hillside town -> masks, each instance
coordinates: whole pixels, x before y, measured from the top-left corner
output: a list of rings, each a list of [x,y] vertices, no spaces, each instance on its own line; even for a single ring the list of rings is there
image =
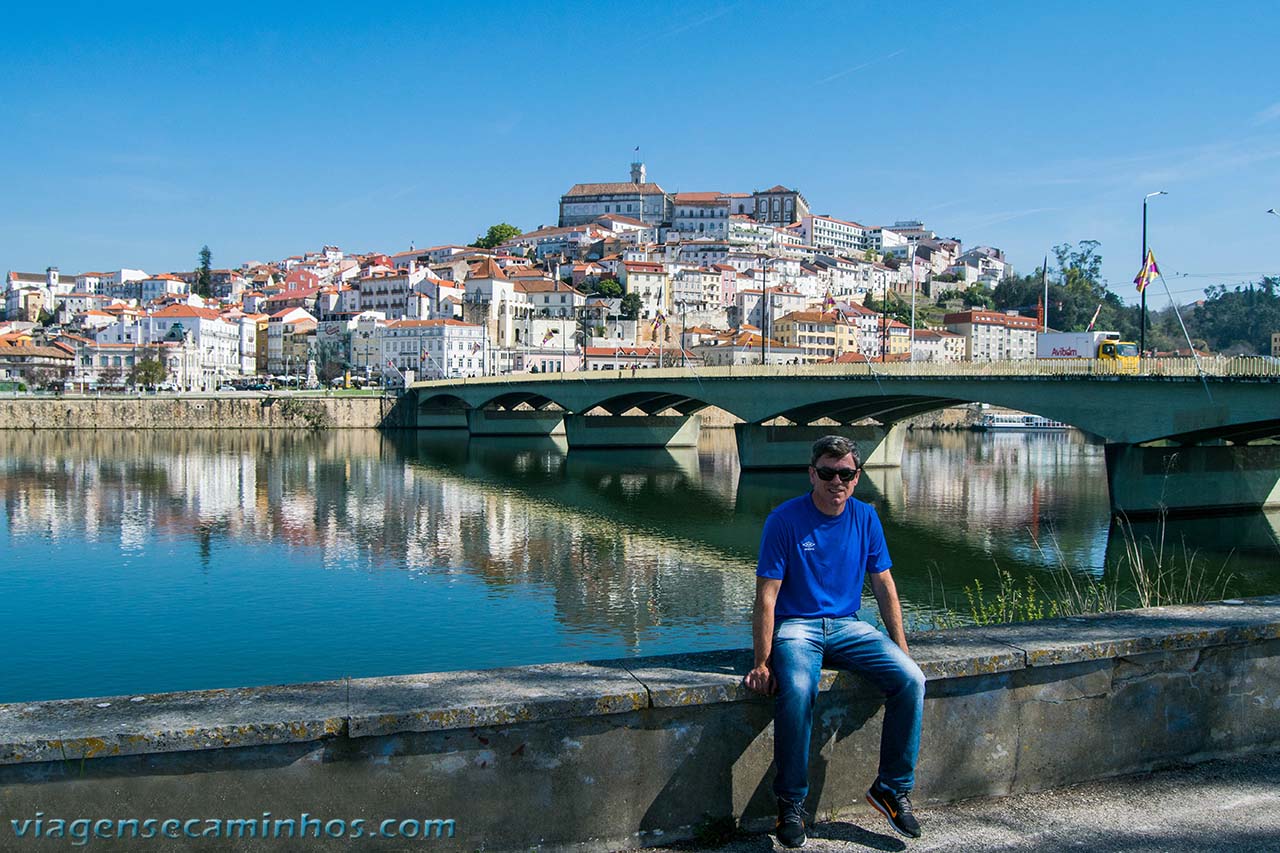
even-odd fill
[[[560,197],[557,223],[523,233],[498,225],[475,243],[356,254],[333,245],[272,261],[251,260],[231,268],[200,269],[154,273],[135,268],[65,274],[53,264],[42,272],[10,271],[6,277],[0,337],[0,379],[34,388],[218,390],[293,385],[401,385],[420,379],[540,372],[620,370],[680,365],[804,364],[861,361],[973,361],[1035,358],[1039,319],[1030,312],[932,309],[936,323],[909,325],[875,308],[894,298],[929,307],[955,289],[993,286],[1012,272],[1001,249],[940,237],[917,220],[874,226],[814,212],[802,191],[779,185],[751,192],[669,192],[647,178],[645,163],[633,162],[628,181],[574,184]]]

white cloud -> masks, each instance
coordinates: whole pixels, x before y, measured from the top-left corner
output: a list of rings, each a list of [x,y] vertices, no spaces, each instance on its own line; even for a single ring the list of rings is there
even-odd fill
[[[1280,101],[1255,114],[1253,124],[1258,125],[1265,124],[1280,118]]]
[[[856,66],[836,73],[817,81],[816,85],[822,85],[847,76],[868,67],[873,64],[893,58],[903,53],[906,49],[898,49],[883,57],[876,59],[869,60]]]

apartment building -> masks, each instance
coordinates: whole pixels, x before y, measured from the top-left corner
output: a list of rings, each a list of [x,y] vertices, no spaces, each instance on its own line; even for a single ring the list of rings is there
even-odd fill
[[[806,311],[792,312],[780,317],[773,323],[772,335],[785,346],[797,348],[800,353],[799,358],[802,363],[813,363],[834,359],[847,352],[859,351],[858,328],[837,311]]]
[[[947,331],[961,335],[965,338],[965,360],[984,361],[1034,359],[1036,351],[1036,337],[1038,325],[1035,318],[1000,312],[975,310],[944,315],[943,322]]]

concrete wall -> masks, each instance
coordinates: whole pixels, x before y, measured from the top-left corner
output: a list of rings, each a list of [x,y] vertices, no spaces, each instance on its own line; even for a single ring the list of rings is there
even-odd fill
[[[688,838],[717,819],[734,819],[752,828],[772,825],[770,700],[749,694],[739,685],[750,653],[735,651],[687,656],[368,679],[290,686],[0,706],[0,850],[15,845],[10,820],[42,818],[261,818],[365,819],[371,829],[383,819],[453,819],[455,835],[428,842],[438,849],[609,850]],[[1168,608],[916,636],[912,649],[929,679],[917,796],[925,822],[929,803],[1041,788],[1280,746],[1280,600],[1279,596],[1242,603]],[[810,807],[824,816],[861,805],[861,794],[875,773],[881,711],[873,689],[855,677],[825,673],[815,729]],[[178,840],[164,840],[165,849],[297,849],[298,842]],[[393,842],[333,841],[322,849],[409,849]],[[134,850],[139,842],[94,840],[91,849]],[[21,845],[24,850],[68,845],[59,839]]]
[[[367,428],[397,424],[396,399],[391,397],[261,396],[257,395],[209,396],[174,397],[0,398],[0,429],[291,429],[312,427],[329,428]]]

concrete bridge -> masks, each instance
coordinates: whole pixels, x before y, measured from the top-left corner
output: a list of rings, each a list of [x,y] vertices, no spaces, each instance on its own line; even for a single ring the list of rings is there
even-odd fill
[[[408,396],[417,428],[467,428],[472,435],[564,435],[571,448],[686,446],[697,444],[701,410],[714,406],[743,420],[735,426],[740,464],[745,469],[803,467],[811,440],[836,429],[857,439],[868,466],[900,465],[906,419],[934,410],[969,403],[984,403],[1025,411],[1073,425],[1105,440],[1112,511],[1127,513],[1230,511],[1280,505],[1280,365],[1266,359],[1213,359],[1200,364],[1182,359],[1144,362],[1140,374],[1123,374],[1091,361],[930,364],[904,363],[629,370],[490,377],[415,383]]]

